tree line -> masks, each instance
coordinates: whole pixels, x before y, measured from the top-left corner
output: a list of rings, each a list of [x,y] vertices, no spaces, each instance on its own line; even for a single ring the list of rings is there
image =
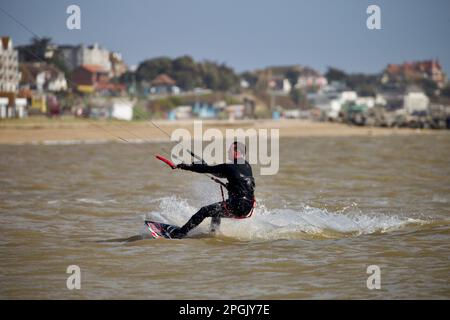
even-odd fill
[[[178,86],[184,90],[190,90],[194,88],[199,87],[222,91],[232,91],[239,88],[239,76],[235,73],[233,69],[223,64],[219,64],[215,62],[209,61],[196,62],[192,57],[186,55],[172,59],[168,57],[160,57],[146,60],[140,63],[135,74],[137,81],[150,81],[162,74],[166,74],[175,80]]]

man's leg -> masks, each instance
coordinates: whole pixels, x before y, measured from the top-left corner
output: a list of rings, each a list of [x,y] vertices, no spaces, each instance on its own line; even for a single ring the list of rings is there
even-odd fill
[[[210,217],[219,217],[224,214],[224,210],[222,204],[222,202],[218,202],[201,208],[197,213],[193,215],[187,223],[171,235],[174,237],[180,238],[185,236],[191,230],[200,224],[205,218]]]
[[[221,217],[220,215],[218,216],[213,216],[211,219],[210,229],[210,233],[211,235],[215,235],[218,230],[219,230],[221,221]]]

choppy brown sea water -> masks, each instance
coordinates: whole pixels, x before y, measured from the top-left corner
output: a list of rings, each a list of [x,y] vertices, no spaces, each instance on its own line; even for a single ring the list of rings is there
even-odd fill
[[[192,173],[170,171],[151,157],[167,144],[126,144],[122,143],[34,146],[30,145],[0,146],[0,298],[99,299],[108,298],[143,299],[200,298],[279,299],[364,298],[450,298],[450,134],[421,136],[311,138],[283,139],[280,144],[281,160],[279,175],[256,177],[258,205],[254,218],[243,221],[225,221],[219,237],[207,237],[208,221],[204,223],[192,238],[183,240],[159,240],[141,239],[145,234],[143,223],[145,216],[180,225],[201,206],[220,199],[220,190],[206,178]],[[81,268],[81,290],[66,289],[66,267],[73,264]],[[367,290],[366,267],[377,264],[381,269],[381,290]]]

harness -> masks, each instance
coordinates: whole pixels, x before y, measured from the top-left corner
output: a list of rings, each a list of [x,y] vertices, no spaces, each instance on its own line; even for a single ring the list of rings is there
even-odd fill
[[[237,216],[232,213],[229,209],[225,200],[223,188],[223,186],[224,185],[220,184],[221,193],[223,202],[222,201],[222,205],[225,211],[227,217],[235,219],[244,219],[249,218],[252,216],[254,209],[256,206],[256,201],[255,197],[253,197],[252,202],[252,208],[249,213],[245,216]]]

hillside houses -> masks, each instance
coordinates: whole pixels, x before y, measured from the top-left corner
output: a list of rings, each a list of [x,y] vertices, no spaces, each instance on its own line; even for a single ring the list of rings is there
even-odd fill
[[[41,93],[45,91],[55,92],[66,91],[68,87],[67,81],[64,73],[55,66],[44,62],[34,62],[30,63],[21,63],[19,69],[21,73],[20,88],[22,89],[35,90]]]
[[[74,69],[72,73],[72,82],[78,92],[83,93],[90,93],[99,92],[97,93],[108,92],[122,94],[126,91],[125,85],[117,83],[110,82],[109,72],[99,65],[81,65]]]
[[[406,62],[402,64],[390,64],[383,70],[381,82],[385,84],[389,83],[417,81],[425,79],[436,83],[438,88],[443,88],[447,82],[447,77],[443,70],[441,65],[438,60],[423,60],[425,61]]]
[[[0,48],[0,119],[17,117],[21,118],[26,116],[27,100],[22,97],[18,96],[19,84],[21,77],[21,73],[19,67],[18,50],[14,48],[12,40],[10,37],[1,37]]]

